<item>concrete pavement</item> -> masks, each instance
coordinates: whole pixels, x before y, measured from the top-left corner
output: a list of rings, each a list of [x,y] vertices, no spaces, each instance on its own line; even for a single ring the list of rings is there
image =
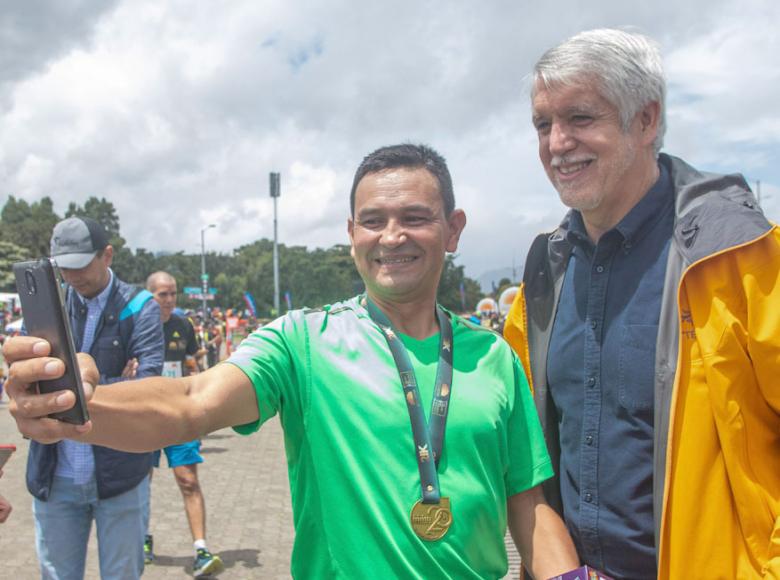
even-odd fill
[[[207,537],[210,551],[220,554],[227,567],[219,579],[282,579],[290,577],[289,569],[293,538],[292,515],[282,432],[278,419],[274,418],[252,436],[243,437],[228,429],[213,434],[204,439],[202,450],[205,462],[198,467],[207,509]],[[28,441],[22,440],[4,402],[0,407],[0,443],[14,443],[18,449],[5,468],[5,475],[0,481],[0,493],[12,502],[14,510],[7,522],[0,526],[0,544],[3,550],[3,577],[25,580],[39,577],[34,538],[34,526],[31,513],[31,497],[26,490],[24,478]],[[152,486],[152,510],[151,527],[155,542],[156,561],[145,569],[144,579],[190,578],[193,550],[180,493],[170,470],[164,467],[156,471]],[[86,579],[99,579],[96,544],[93,531],[88,550]],[[511,578],[517,578],[519,559],[513,547],[510,552]]]
[[[249,437],[240,436],[227,429],[204,438],[202,452],[206,463],[199,465],[199,474],[206,501],[208,545],[212,553],[219,553],[227,567],[219,579],[285,579],[290,577],[289,568],[293,538],[292,515],[282,434],[278,419],[272,419],[257,433]],[[6,466],[0,484],[0,493],[10,500],[14,509],[8,521],[0,527],[0,544],[3,550],[2,577],[23,580],[39,578],[31,510],[31,497],[25,488],[24,477],[28,443],[19,435],[4,403],[0,408],[0,443],[14,443],[18,449]],[[152,513],[150,526],[155,540],[156,562],[146,567],[144,579],[191,578],[193,548],[180,493],[170,470],[164,467],[156,471],[152,486]],[[93,531],[88,550],[86,579],[99,579],[96,544]]]

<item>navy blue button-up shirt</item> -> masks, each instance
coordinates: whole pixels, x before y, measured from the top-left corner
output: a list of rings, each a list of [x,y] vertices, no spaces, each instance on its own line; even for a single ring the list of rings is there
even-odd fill
[[[653,465],[654,362],[664,276],[673,226],[673,190],[668,172],[661,166],[659,180],[630,212],[594,245],[587,236],[580,212],[570,211],[568,239],[573,244],[552,333],[547,366],[549,389],[558,414],[561,449],[560,478],[565,520],[582,560],[616,578],[656,579],[652,489]]]

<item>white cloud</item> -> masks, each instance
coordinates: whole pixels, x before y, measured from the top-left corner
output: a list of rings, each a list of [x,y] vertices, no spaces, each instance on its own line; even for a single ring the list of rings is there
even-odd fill
[[[50,194],[59,211],[94,194],[114,202],[129,246],[171,251],[196,251],[204,224],[220,224],[207,234],[207,247],[225,251],[272,234],[272,204],[268,194],[268,172],[281,171],[280,240],[291,245],[327,246],[346,241],[345,225],[352,174],[364,155],[378,146],[406,140],[429,142],[447,157],[455,181],[456,197],[470,218],[458,253],[470,276],[522,260],[533,235],[556,225],[565,211],[539,165],[523,78],[544,49],[583,28],[632,24],[659,38],[667,57],[670,86],[668,149],[710,169],[743,169],[752,181],[760,179],[777,204],[779,119],[774,104],[778,90],[777,42],[773,27],[780,10],[770,0],[663,1],[646,7],[614,2],[591,3],[586,13],[578,2],[533,5],[504,1],[478,4],[466,1],[423,3],[406,0],[390,3],[248,1],[217,4],[177,1],[127,0],[111,3],[71,2],[63,31],[54,34],[34,17],[17,19],[14,43],[0,35],[0,47],[20,51],[47,33],[49,46],[0,79],[5,108],[0,107],[0,174],[5,192],[31,199]]]
[[[696,155],[700,162],[721,169],[741,169],[746,172],[757,173],[776,180],[780,177],[777,166],[780,149],[780,114],[776,106],[776,94],[780,81],[780,61],[776,58],[780,48],[776,27],[780,17],[780,4],[767,0],[729,3],[712,14],[711,29],[670,50],[666,58],[667,70],[670,81],[670,145],[680,144],[682,154]]]

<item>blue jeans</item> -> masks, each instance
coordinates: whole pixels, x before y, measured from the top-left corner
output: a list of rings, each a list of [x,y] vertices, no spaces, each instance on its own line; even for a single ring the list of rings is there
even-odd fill
[[[84,576],[87,546],[93,518],[96,523],[101,580],[131,580],[140,578],[144,567],[143,544],[144,532],[144,513],[149,500],[149,482],[148,477],[134,488],[120,495],[107,499],[98,499],[96,482],[94,478],[88,483],[83,485],[74,484],[72,479],[55,476],[48,501],[33,500],[33,512],[36,530],[36,544],[42,580],[82,580]]]

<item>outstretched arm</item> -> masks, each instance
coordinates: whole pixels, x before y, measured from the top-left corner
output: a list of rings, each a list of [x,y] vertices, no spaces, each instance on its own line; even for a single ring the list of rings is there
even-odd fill
[[[75,397],[71,391],[38,395],[33,386],[36,381],[61,376],[65,370],[61,360],[49,357],[49,344],[35,337],[17,337],[4,344],[4,354],[11,364],[7,389],[11,401],[10,409],[22,434],[45,443],[70,438],[132,452],[148,451],[197,438],[220,428],[253,422],[258,419],[257,401],[251,382],[242,371],[230,364],[219,365],[204,373],[180,379],[154,377],[125,384],[119,383],[103,388],[92,389],[99,375],[92,359],[86,354],[78,357],[89,405],[90,420],[85,426],[74,426],[46,417],[50,413],[67,409],[75,405]]]
[[[540,485],[524,492],[513,495],[508,499],[509,528],[516,546],[521,555],[524,567],[529,570],[536,580],[544,580],[577,568],[580,564],[573,544],[564,523],[555,511],[546,503]]]
[[[168,445],[190,441],[222,428],[253,422],[258,419],[258,409],[254,389],[249,379],[241,370],[229,363],[186,378],[174,379],[158,377],[141,380],[117,390],[118,385],[103,389],[98,387],[88,407],[93,425],[92,431],[82,438],[83,441],[126,451],[151,451]]]

